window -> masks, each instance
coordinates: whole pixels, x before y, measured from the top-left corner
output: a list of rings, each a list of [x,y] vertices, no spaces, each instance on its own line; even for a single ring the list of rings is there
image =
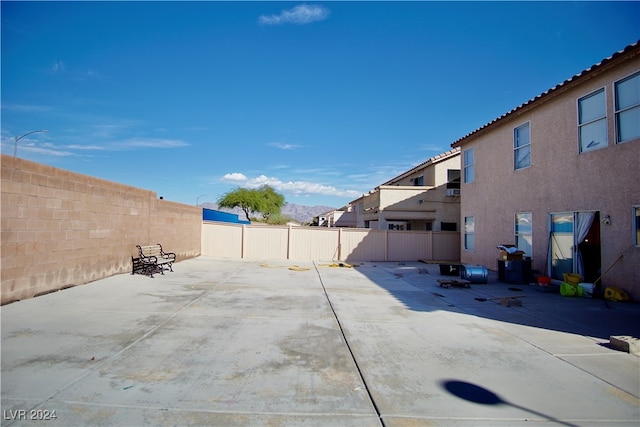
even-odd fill
[[[441,231],[457,231],[457,223],[453,222],[441,222]]]
[[[464,218],[464,249],[471,251],[475,249],[475,216],[468,216]]]
[[[515,218],[515,242],[518,250],[524,251],[527,256],[532,256],[532,212],[524,212],[522,213],[516,213]]]
[[[530,152],[531,154],[530,140],[530,124],[528,122],[514,130],[514,168],[515,170],[531,166],[531,159]]]
[[[634,242],[635,246],[640,246],[640,206],[634,206],[633,209],[633,213],[632,217],[634,233]]]
[[[615,84],[615,109],[616,131],[616,142],[619,143],[628,141],[640,137],[640,72],[616,83]]]
[[[608,145],[607,132],[606,105],[604,88],[578,100],[578,123],[580,152],[584,152],[606,147]]]
[[[474,148],[469,149],[464,151],[464,165],[463,163],[464,171],[464,183],[470,183],[474,181]]]
[[[414,186],[423,186],[424,184],[424,176],[418,176],[418,177],[414,179]]]
[[[447,181],[446,188],[448,189],[452,188],[453,189],[460,189],[460,170],[458,169],[447,169]]]
[[[407,223],[405,222],[394,222],[390,221],[388,224],[388,230],[401,230],[399,231],[406,230],[407,228]]]

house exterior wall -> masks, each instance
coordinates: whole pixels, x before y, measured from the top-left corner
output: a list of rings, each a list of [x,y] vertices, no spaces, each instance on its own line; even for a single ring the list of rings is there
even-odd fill
[[[425,230],[427,222],[432,222],[434,231],[440,231],[441,222],[459,223],[460,197],[447,197],[445,184],[438,187],[390,186],[382,186],[378,188],[380,203],[380,207],[368,215],[364,215],[367,220],[378,220],[378,229],[387,229],[387,224],[391,221],[405,221],[411,224],[411,230]]]
[[[201,208],[158,199],[155,192],[123,185],[13,157],[1,155],[1,239],[0,246],[2,303],[29,298],[38,294],[85,283],[112,275],[131,271],[131,256],[137,255],[136,245],[161,243],[166,251],[176,252],[178,260],[200,255],[201,219]]]
[[[364,211],[364,196],[362,196],[355,200],[350,203],[352,210],[355,215],[356,228],[365,228]]]
[[[356,222],[360,227],[368,224],[370,228],[384,230],[388,229],[390,224],[405,224],[409,230],[427,230],[427,225],[431,222],[433,231],[441,231],[441,222],[456,223],[459,231],[459,219],[460,197],[447,196],[446,187],[448,180],[448,169],[460,170],[460,155],[456,152],[447,152],[441,159],[437,156],[424,164],[413,169],[379,186],[373,191],[363,196],[358,202],[362,199],[362,219],[358,218]],[[424,177],[423,185],[413,185],[418,177]],[[358,216],[360,211],[356,210]]]
[[[429,186],[436,187],[447,183],[447,171],[450,169],[460,170],[460,155],[456,154],[445,159],[429,163],[422,167],[417,167],[413,170],[404,174],[400,175],[397,179],[393,179],[382,185],[414,186],[414,180],[420,176],[424,176],[424,186]]]
[[[497,244],[514,243],[515,213],[532,212],[533,268],[544,273],[547,260],[550,213],[586,211],[599,211],[602,218],[610,214],[611,225],[600,223],[601,253],[601,268],[604,273],[622,253],[624,257],[615,264],[602,280],[604,286],[616,286],[626,290],[635,300],[640,299],[640,247],[634,246],[632,232],[632,206],[640,204],[640,139],[615,144],[614,83],[640,70],[640,55],[595,72],[575,84],[566,84],[553,96],[543,98],[467,137],[454,144],[461,147],[463,157],[466,150],[473,148],[475,176],[474,182],[461,184],[461,224],[467,216],[475,216],[475,250],[466,250],[462,239],[461,259],[463,263],[485,265],[493,269],[497,268]],[[580,153],[578,138],[578,99],[605,87],[607,115],[608,144],[605,148]],[[530,123],[531,166],[514,171],[514,129],[526,122]]]
[[[357,217],[356,212],[353,207],[349,207],[347,211],[342,211],[341,214],[334,217],[333,226],[338,227],[347,227],[351,228],[356,227],[357,221]]]

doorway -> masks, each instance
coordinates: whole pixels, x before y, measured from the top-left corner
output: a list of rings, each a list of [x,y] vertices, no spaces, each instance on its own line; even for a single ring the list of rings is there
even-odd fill
[[[600,219],[600,213],[596,211],[583,211],[579,212],[550,213],[550,228],[549,256],[548,263],[552,279],[563,280],[563,273],[576,273],[582,276],[584,282],[592,283],[599,277],[601,268]]]

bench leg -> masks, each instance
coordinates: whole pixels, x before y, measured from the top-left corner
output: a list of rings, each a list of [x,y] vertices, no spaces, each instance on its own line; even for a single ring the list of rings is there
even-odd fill
[[[158,267],[154,264],[149,264],[146,264],[144,271],[146,276],[147,275],[151,278],[155,277],[153,276],[154,270]]]

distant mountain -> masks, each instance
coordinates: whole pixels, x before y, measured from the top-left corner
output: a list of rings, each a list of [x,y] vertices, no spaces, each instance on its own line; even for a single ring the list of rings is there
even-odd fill
[[[310,206],[300,205],[293,203],[286,203],[282,209],[281,214],[292,218],[301,223],[310,222],[312,221],[314,217],[335,209],[336,208],[325,206]],[[204,203],[200,206],[204,208],[233,213],[239,215],[240,219],[245,220],[245,213],[239,208],[230,209],[226,208],[218,208],[217,203]]]
[[[283,215],[288,216],[302,223],[307,222],[311,222],[315,216],[334,210],[335,208],[326,206],[322,206],[318,205],[314,206],[310,206],[300,205],[292,203],[288,203],[282,208],[281,212]]]

